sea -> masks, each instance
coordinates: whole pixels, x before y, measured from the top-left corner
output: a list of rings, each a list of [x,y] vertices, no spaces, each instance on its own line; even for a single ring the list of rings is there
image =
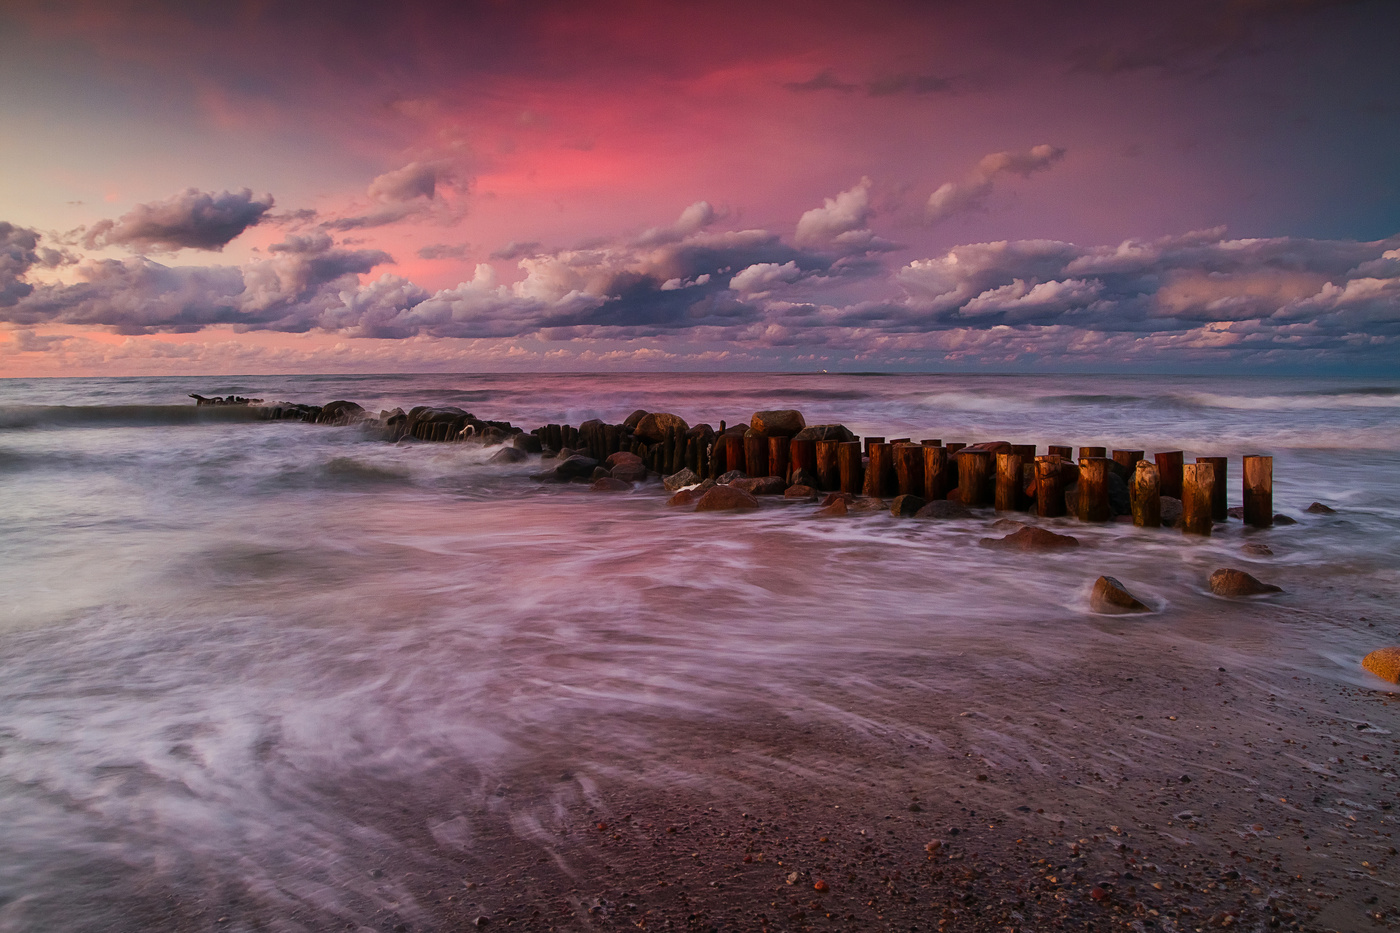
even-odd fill
[[[678,765],[671,733],[676,722],[729,722],[801,709],[809,724],[848,730],[897,728],[872,710],[910,669],[955,696],[969,667],[1004,665],[998,646],[1019,645],[1018,664],[1041,675],[1073,660],[1066,638],[1097,625],[1086,596],[1099,573],[1120,579],[1156,611],[1131,624],[1157,635],[1219,603],[1204,582],[1215,567],[1236,567],[1283,586],[1280,620],[1342,608],[1394,627],[1400,598],[1400,380],[1270,376],[785,374],[323,375],[0,380],[0,931],[130,929],[131,904],[221,891],[263,919],[218,918],[222,929],[356,929],[378,910],[426,927],[411,893],[374,873],[430,839],[435,859],[476,846],[473,810],[412,801],[414,783],[455,775],[467,798],[490,801],[522,838],[547,834],[552,812],[536,800],[514,809],[508,790],[526,774],[546,771],[587,800],[617,781],[719,783],[721,766]],[[1275,509],[1298,523],[1257,532],[1230,520],[1208,538],[1065,518],[1043,524],[1082,539],[1080,552],[1026,555],[979,548],[981,539],[1007,533],[990,510],[967,520],[919,521],[877,513],[823,521],[809,504],[768,501],[756,513],[710,514],[671,509],[657,482],[610,495],[531,480],[541,463],[488,463],[492,450],[471,444],[389,443],[353,427],[237,420],[192,401],[190,393],[316,404],[347,398],[372,411],[449,404],[525,427],[623,418],[636,409],[674,412],[692,424],[747,421],[756,409],[798,408],[809,423],[842,423],[859,435],[1165,450],[1229,457],[1229,504],[1240,504],[1241,455],[1273,455]],[[1345,631],[1291,629],[1290,665],[1336,684],[1384,688],[1357,665],[1368,644]],[[365,799],[395,793],[421,834],[396,834],[360,814]],[[1249,541],[1269,543],[1269,558],[1240,551]],[[836,682],[852,702],[832,702],[826,689]]]

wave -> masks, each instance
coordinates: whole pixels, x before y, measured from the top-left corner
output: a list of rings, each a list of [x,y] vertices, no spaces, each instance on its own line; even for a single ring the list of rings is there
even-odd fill
[[[1400,392],[1387,389],[1371,390],[1347,390],[1288,395],[1244,396],[1204,393],[1177,396],[1179,401],[1195,407],[1243,410],[1318,410],[1348,408],[1400,408]]]
[[[248,422],[262,420],[263,408],[250,406],[150,405],[131,404],[102,406],[0,406],[0,430],[62,427],[176,425]]]

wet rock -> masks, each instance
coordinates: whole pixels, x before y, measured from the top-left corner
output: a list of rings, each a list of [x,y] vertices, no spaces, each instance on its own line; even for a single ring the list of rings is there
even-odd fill
[[[822,500],[820,504],[823,507],[829,506],[838,500],[843,501],[848,503],[855,498],[852,494],[843,492],[829,492]]]
[[[1392,683],[1400,684],[1400,647],[1390,646],[1373,651],[1363,658],[1362,665],[1364,669]]]
[[[590,485],[589,490],[595,492],[620,492],[629,491],[633,488],[631,483],[612,476],[606,476],[597,479]]]
[[[1244,516],[1244,510],[1243,506],[1235,506],[1227,509],[1227,517],[1238,520],[1243,520]]]
[[[796,469],[791,475],[790,480],[793,485],[807,486],[816,489],[820,489],[820,483],[817,476],[813,473],[804,469]]]
[[[1297,520],[1285,514],[1277,513],[1272,516],[1273,525],[1280,526],[1294,525],[1298,524]]]
[[[564,479],[591,477],[593,472],[599,465],[598,461],[590,457],[578,454],[573,454],[560,462],[555,471]]]
[[[696,511],[718,511],[755,509],[759,507],[758,500],[748,492],[731,485],[718,485],[704,493],[698,502]]]
[[[786,481],[776,476],[768,476],[766,477],[748,477],[734,480],[729,484],[735,488],[742,489],[754,495],[781,495],[787,487]]]
[[[815,501],[817,497],[817,490],[807,485],[792,485],[787,488],[784,493],[784,497],[787,499]]]
[[[529,453],[538,454],[542,452],[542,443],[539,437],[535,435],[521,433],[512,437],[512,446],[516,449]]]
[[[1304,511],[1313,514],[1336,514],[1336,510],[1324,504],[1315,501],[1308,506]]]
[[[528,458],[528,454],[524,450],[514,447],[502,447],[491,456],[488,461],[490,463],[512,463],[524,461]]]
[[[661,441],[667,431],[675,431],[685,434],[689,428],[688,424],[679,416],[669,413],[647,413],[638,423],[634,429],[634,434],[650,442],[656,442]]]
[[[962,502],[961,491],[959,487],[955,487],[946,494],[945,501],[961,503]]]
[[[1090,596],[1090,607],[1095,612],[1105,614],[1126,614],[1151,612],[1150,608],[1134,596],[1115,578],[1107,576],[1100,576],[1095,583]]]
[[[647,467],[639,461],[627,461],[611,467],[611,475],[615,478],[631,483],[644,481],[650,475]]]
[[[1182,501],[1178,498],[1166,496],[1162,496],[1160,500],[1161,522],[1163,527],[1176,527],[1180,523],[1184,507]]]
[[[857,513],[870,512],[878,512],[885,511],[889,506],[883,498],[870,497],[868,498],[858,498],[848,504],[848,511]]]
[[[601,465],[595,467],[591,474],[590,479],[594,481],[611,476],[611,471],[607,468]]]
[[[915,513],[914,517],[920,519],[960,519],[972,517],[972,512],[959,501],[949,500],[936,500],[926,504]]]
[[[366,411],[356,402],[344,400],[335,400],[323,406],[320,414],[316,420],[320,423],[336,423],[342,421],[359,421],[368,417]],[[244,399],[242,404],[247,404],[248,400]]]
[[[843,425],[838,424],[807,425],[795,435],[793,439],[804,440],[831,440],[847,442],[856,440],[855,435]]]
[[[922,497],[910,494],[903,494],[898,496],[891,502],[890,514],[897,517],[911,517],[927,504]]]
[[[1026,526],[1015,532],[1002,538],[984,538],[979,541],[980,546],[997,549],[1040,550],[1038,551],[1071,549],[1080,547],[1079,542],[1074,536],[1056,534],[1046,529],[1030,526]]]
[[[701,482],[701,477],[689,468],[684,468],[679,471],[663,478],[663,484],[667,491],[673,492],[685,487],[695,485]]]
[[[756,434],[769,437],[791,437],[803,431],[807,425],[803,416],[798,410],[772,410],[755,412],[751,419],[750,428]]]
[[[1274,552],[1268,545],[1259,543],[1247,543],[1241,546],[1240,551],[1245,554],[1251,556],[1272,556]]]
[[[713,482],[709,480],[697,487],[678,491],[667,500],[667,505],[675,507],[693,505],[699,501],[709,489],[715,488]]]
[[[731,470],[717,477],[718,484],[728,484],[740,479],[746,478],[747,474],[740,470]]]
[[[1128,486],[1124,478],[1115,473],[1110,472],[1107,479],[1109,505],[1111,516],[1131,516],[1131,505]]]
[[[819,517],[839,517],[846,516],[849,510],[846,498],[838,498],[819,509],[815,514]]]
[[[1209,579],[1209,587],[1214,594],[1231,598],[1269,593],[1282,592],[1281,587],[1263,582],[1243,571],[1229,568],[1221,568],[1212,573]]]
[[[609,455],[605,460],[605,464],[610,467],[614,467],[626,463],[632,463],[639,464],[643,463],[642,459],[637,455],[629,451],[619,451]]]
[[[630,414],[623,422],[624,427],[630,431],[634,432],[642,420],[648,413],[644,410],[639,409]]]

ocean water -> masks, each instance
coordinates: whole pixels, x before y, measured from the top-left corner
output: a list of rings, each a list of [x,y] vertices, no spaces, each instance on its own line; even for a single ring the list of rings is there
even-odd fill
[[[218,890],[261,911],[258,929],[344,928],[387,908],[423,926],[426,908],[367,869],[418,844],[360,816],[357,800],[399,787],[456,782],[526,838],[544,838],[557,802],[514,806],[502,788],[546,772],[582,801],[629,774],[651,783],[720,781],[718,774],[676,761],[672,725],[802,711],[808,720],[855,732],[902,727],[871,712],[908,677],[955,697],[988,670],[1047,677],[1076,657],[1071,633],[1093,629],[1085,595],[1098,573],[1118,576],[1160,612],[1141,624],[1143,645],[1157,645],[1218,603],[1203,582],[1216,566],[1237,566],[1284,586],[1280,617],[1345,611],[1394,621],[1400,585],[1400,382],[1143,376],[651,375],[585,376],[452,375],[0,380],[0,930],[123,928],[130,898]],[[635,408],[672,411],[692,422],[744,421],[757,408],[798,407],[810,423],[843,422],[859,434],[1139,448],[1231,457],[1231,505],[1239,503],[1241,453],[1274,455],[1275,507],[1300,523],[1255,535],[1230,521],[1208,540],[1121,525],[1045,524],[1081,537],[1083,552],[1030,557],[979,549],[996,515],[946,522],[899,521],[883,513],[821,522],[808,506],[771,502],[752,515],[677,514],[655,484],[618,496],[529,481],[539,464],[489,465],[491,451],[470,445],[388,445],[346,427],[244,422],[192,404],[187,392],[314,403],[347,397],[372,410],[437,403],[525,426],[623,418]],[[1376,687],[1355,665],[1366,645],[1343,632],[1290,629],[1289,662],[1318,679]],[[473,809],[405,802],[436,852],[470,852],[476,843]],[[1246,540],[1268,540],[1274,558],[1240,554]],[[1302,512],[1315,499],[1338,509],[1334,516]],[[831,702],[832,683],[855,702]],[[1019,645],[1014,665],[998,648]]]

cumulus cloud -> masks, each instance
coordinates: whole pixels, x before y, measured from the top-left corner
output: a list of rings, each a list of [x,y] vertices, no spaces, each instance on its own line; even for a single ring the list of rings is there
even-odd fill
[[[11,307],[33,291],[33,286],[25,281],[24,277],[30,268],[39,263],[37,248],[39,237],[36,231],[15,226],[7,222],[0,222],[0,308]]]
[[[439,196],[440,190],[457,184],[456,170],[449,160],[415,161],[374,178],[365,191],[371,203],[344,216],[328,218],[320,224],[326,230],[343,231],[381,227],[413,217],[433,218],[445,223],[454,223],[465,215],[464,204],[448,204]]]
[[[163,201],[139,205],[116,220],[104,220],[84,232],[82,239],[83,245],[90,249],[113,245],[124,246],[140,252],[173,252],[185,248],[218,251],[250,227],[259,223],[274,204],[271,194],[255,199],[249,189],[233,192],[210,193],[190,188]]]
[[[870,200],[872,181],[865,176],[854,187],[831,198],[825,198],[823,206],[806,211],[798,220],[794,238],[797,244],[808,247],[835,250],[847,255],[855,255],[899,249],[898,245],[874,235],[868,224],[875,213]]]
[[[386,203],[405,203],[420,198],[431,200],[435,197],[439,180],[446,180],[451,177],[450,166],[443,162],[420,162],[416,161],[376,177],[369,185],[366,193],[373,199]]]
[[[1003,174],[1013,174],[1028,177],[1035,172],[1047,169],[1064,157],[1065,149],[1043,144],[1027,150],[997,152],[983,157],[970,175],[963,182],[948,182],[939,187],[928,199],[926,213],[929,222],[935,223],[957,214],[982,209],[993,190],[996,179]]]
[[[687,207],[675,223],[665,227],[650,228],[637,238],[636,245],[645,246],[677,242],[710,226],[717,219],[718,215],[714,208],[706,201],[698,201]]]

